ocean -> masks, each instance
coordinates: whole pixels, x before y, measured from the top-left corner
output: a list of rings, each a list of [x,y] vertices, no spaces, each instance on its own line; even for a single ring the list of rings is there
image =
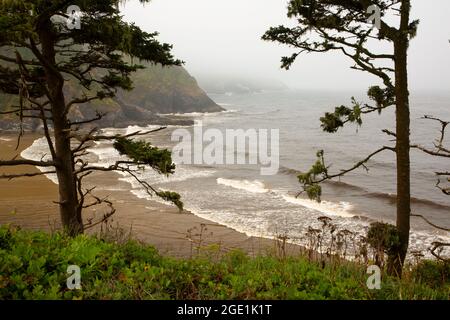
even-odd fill
[[[186,209],[201,217],[227,226],[251,236],[265,237],[288,236],[290,242],[304,244],[307,227],[321,227],[318,217],[327,216],[341,229],[346,229],[358,235],[364,235],[372,221],[382,221],[395,224],[395,176],[395,153],[388,151],[378,155],[367,164],[369,171],[359,169],[338,180],[324,184],[322,203],[309,200],[303,196],[297,197],[301,187],[297,179],[298,173],[309,169],[315,161],[317,150],[324,150],[326,162],[332,173],[348,168],[382,146],[393,145],[390,137],[380,131],[384,129],[395,131],[394,107],[380,114],[374,113],[364,117],[362,128],[351,124],[333,135],[321,131],[319,118],[327,111],[332,111],[337,106],[349,104],[352,92],[289,91],[242,94],[210,94],[211,98],[228,111],[215,114],[188,114],[183,116],[202,121],[204,129],[217,129],[225,134],[226,129],[279,129],[279,169],[276,175],[261,175],[260,165],[239,164],[225,165],[177,164],[176,173],[169,177],[159,175],[150,170],[141,173],[140,177],[160,189],[176,191],[181,194]],[[413,213],[423,215],[434,223],[448,228],[450,224],[450,198],[436,188],[436,171],[448,171],[449,159],[441,159],[413,150],[411,154],[412,204]],[[411,112],[412,142],[430,147],[439,134],[439,124],[420,118],[427,114],[450,120],[450,95],[420,93],[411,95]],[[419,218],[412,218],[412,229],[410,241],[410,251],[420,250],[426,252],[433,241],[450,241],[450,233],[431,227]],[[109,143],[99,143],[91,149],[91,161],[101,165],[111,164],[121,157]],[[173,126],[144,138],[159,147],[171,148],[178,142],[170,141],[171,133],[179,127]],[[129,182],[129,187],[120,189],[133,196],[154,201],[158,199],[148,196],[138,183],[129,177],[119,175],[117,180]],[[39,139],[21,155],[27,158],[40,159],[47,152],[44,139]],[[105,132],[133,132],[142,128],[130,127],[126,129],[106,129]],[[364,96],[354,96],[359,101],[366,101]],[[193,131],[192,126],[183,129]],[[114,190],[115,186],[104,186]]]

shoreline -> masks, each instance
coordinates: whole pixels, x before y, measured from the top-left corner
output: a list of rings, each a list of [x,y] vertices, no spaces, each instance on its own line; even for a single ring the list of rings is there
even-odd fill
[[[19,178],[11,180],[0,179],[0,224],[18,224],[23,228],[36,230],[43,229],[47,225],[47,230],[51,230],[57,226],[56,221],[60,221],[57,213],[58,207],[54,202],[58,200],[58,187],[44,176],[37,176],[30,178]],[[20,153],[32,144],[35,139],[42,136],[38,134],[25,134],[22,138],[17,150],[15,150],[17,142],[17,135],[2,133],[1,137],[8,140],[0,140],[0,158],[3,160],[9,160],[15,157],[20,158]],[[36,173],[40,171],[34,166],[17,166],[15,167],[0,167],[0,175],[6,174]]]
[[[110,222],[113,227],[119,226],[122,231],[114,230],[125,233],[131,232],[131,238],[135,239],[154,246],[163,254],[178,257],[190,257],[196,250],[200,242],[201,247],[215,246],[220,252],[241,249],[251,255],[256,255],[276,250],[276,242],[272,239],[257,237],[251,237],[228,227],[199,217],[188,211],[179,212],[177,208],[154,201],[145,199],[141,199],[133,195],[126,189],[128,184],[125,182],[118,188],[108,190],[107,185],[116,187],[117,179],[116,173],[98,173],[102,179],[102,190],[96,193],[97,196],[106,197],[113,202],[116,211]],[[0,179],[0,225],[7,224],[17,225],[25,229],[40,230],[51,232],[61,228],[58,210],[58,205],[54,203],[58,197],[57,185],[43,175],[38,177],[28,178],[20,178],[9,181]],[[17,151],[14,150],[16,145],[16,135],[2,134],[8,140],[0,139],[1,159],[11,159],[18,155],[42,135],[36,134],[25,134]],[[0,174],[15,174],[27,172],[32,173],[38,172],[37,167],[25,166],[16,167],[0,168]],[[85,212],[84,221],[86,223],[90,218],[103,215],[103,208],[98,208]],[[287,251],[292,254],[300,251],[302,247],[292,244],[287,244]],[[100,228],[95,228],[86,232],[90,234],[98,232]],[[96,176],[94,175],[86,182],[91,185]]]

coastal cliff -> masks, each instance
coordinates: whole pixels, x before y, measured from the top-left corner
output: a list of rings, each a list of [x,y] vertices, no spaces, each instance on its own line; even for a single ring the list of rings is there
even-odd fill
[[[126,127],[130,125],[138,125],[143,126],[151,124],[164,125],[176,124],[181,125],[189,125],[193,121],[164,114],[199,112],[219,112],[224,110],[213,101],[198,85],[196,80],[182,67],[162,67],[158,65],[145,64],[145,69],[139,70],[132,75],[134,89],[130,91],[118,90],[116,97],[79,105],[74,105],[70,114],[71,120],[82,121],[96,117],[97,112],[106,114],[102,119],[94,123],[97,127]],[[16,130],[19,126],[19,117],[14,114],[0,116],[0,130]],[[6,111],[13,105],[17,105],[17,97],[0,94],[0,111]],[[40,121],[36,119],[25,119],[24,124],[25,130],[34,131],[39,129]],[[67,96],[75,95],[78,90],[74,84],[68,81],[65,86],[65,92]]]

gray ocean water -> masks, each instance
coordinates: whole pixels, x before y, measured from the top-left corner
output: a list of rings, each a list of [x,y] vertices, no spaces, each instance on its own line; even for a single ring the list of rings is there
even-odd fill
[[[308,170],[315,160],[316,151],[323,149],[332,173],[348,168],[383,145],[392,145],[391,138],[381,132],[382,128],[394,131],[394,109],[366,116],[362,127],[349,125],[334,135],[321,131],[319,118],[327,111],[332,111],[336,106],[349,103],[352,93],[341,92],[293,91],[239,94],[210,95],[214,100],[229,111],[217,114],[192,114],[184,116],[203,121],[204,130],[211,128],[218,129],[225,134],[226,129],[279,129],[280,168],[277,175],[261,176],[259,165],[193,165],[179,164],[175,175],[166,178],[149,171],[142,174],[143,178],[160,188],[180,192],[186,208],[195,214],[253,236],[271,237],[285,233],[294,242],[302,243],[307,228],[319,226],[318,216],[329,216],[337,226],[363,235],[372,221],[395,223],[395,155],[389,151],[376,157],[368,163],[369,172],[360,169],[333,183],[325,184],[322,204],[296,196],[301,189],[296,177],[299,171]],[[444,195],[436,187],[435,171],[447,171],[449,167],[448,159],[438,159],[413,150],[412,155],[412,212],[426,216],[432,222],[446,227],[450,226],[450,197]],[[450,119],[450,95],[424,93],[411,95],[412,123],[412,142],[430,146],[439,135],[439,125],[421,118],[424,114]],[[420,219],[412,218],[411,249],[426,251],[433,241],[450,241],[450,233],[434,229]],[[111,163],[120,157],[110,145],[99,144],[92,150],[100,164]],[[173,127],[146,138],[155,145],[171,148],[175,143],[170,140],[170,132],[178,128]],[[133,179],[123,177],[119,179],[130,182],[130,189],[124,191],[139,197],[151,199]],[[37,142],[24,153],[30,158],[42,156],[45,141]],[[355,95],[356,100],[364,102],[364,97]],[[130,127],[125,131],[131,132],[140,128]],[[112,129],[107,131],[124,131],[119,129]]]

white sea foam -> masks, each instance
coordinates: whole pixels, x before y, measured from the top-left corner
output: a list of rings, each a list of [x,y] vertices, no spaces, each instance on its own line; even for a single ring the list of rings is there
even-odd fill
[[[47,142],[46,138],[45,137],[37,139],[33,142],[31,146],[21,152],[21,157],[25,159],[37,161],[46,161],[51,160],[51,156]],[[58,185],[58,182],[56,174],[46,174],[45,176],[54,183]],[[54,167],[37,167],[41,172],[45,172],[54,171]]]
[[[320,203],[311,200],[298,198],[282,194],[282,198],[286,201],[292,204],[298,205],[306,208],[320,212],[327,215],[348,218],[354,217],[354,214],[348,212],[353,209],[353,205],[347,202],[343,202],[335,203],[327,201],[323,201]],[[221,178],[217,178],[217,183],[223,185],[253,193],[266,193],[272,191],[266,187],[262,181],[258,180],[251,181],[247,180],[237,180]]]
[[[94,165],[103,167],[107,167],[113,165],[117,161],[122,160],[126,161],[128,157],[120,155],[118,151],[110,145],[108,144],[98,144],[92,148],[88,149],[88,153],[89,152],[97,156],[98,159],[96,163],[91,163]]]
[[[0,137],[0,141],[7,141],[5,142],[13,141],[13,139],[9,138]]]
[[[171,113],[159,114],[157,115],[168,116],[189,117],[212,117],[228,113],[235,113],[239,111],[237,110],[223,110],[225,111],[215,112],[201,112],[181,113]],[[225,105],[226,104],[222,105],[225,106]]]
[[[284,235],[288,236],[288,242],[304,246],[309,244],[305,233],[309,227],[320,229],[322,224],[316,219],[321,215],[316,211],[311,211],[306,208],[294,210],[290,207],[254,212],[239,212],[231,207],[221,210],[213,210],[202,204],[198,201],[186,201],[185,208],[197,216],[226,226],[243,233],[250,237],[262,237],[272,239],[280,235]],[[431,254],[426,250],[431,246],[434,241],[446,242],[450,241],[450,237],[416,230],[411,230],[410,239],[410,251],[419,250],[423,252],[426,258],[432,258]],[[341,230],[345,229],[350,230],[355,234],[363,236],[366,235],[368,228],[368,223],[352,219],[337,216],[333,218],[333,223]],[[325,234],[324,243],[328,243],[329,234]],[[413,259],[409,254],[408,259]]]
[[[270,191],[270,190],[266,188],[263,182],[258,180],[251,181],[247,180],[237,180],[221,178],[217,178],[217,183],[223,185],[247,191],[253,193],[265,193]]]
[[[343,217],[346,218],[351,218],[356,216],[348,211],[353,210],[353,205],[348,202],[343,202],[335,203],[327,201],[323,201],[319,203],[315,201],[307,199],[298,198],[291,196],[286,195],[282,195],[284,200],[290,203],[295,204],[314,210],[318,211],[326,215]]]
[[[160,174],[151,169],[147,169],[138,173],[139,178],[151,184],[161,184],[179,182],[186,181],[190,179],[199,178],[203,178],[214,175],[215,170],[195,169],[183,166],[177,166],[175,173],[168,176]],[[136,180],[136,179],[125,174],[124,173],[124,177],[119,180],[124,181],[130,183],[135,190],[141,188],[140,184]]]
[[[131,125],[126,128],[105,128],[100,130],[102,134],[108,135],[112,135],[121,134],[123,135],[135,133],[139,131],[141,133],[157,129],[163,127],[171,128],[172,127],[179,127],[175,125],[162,126],[158,125],[139,126],[135,125]]]
[[[138,132],[143,133],[149,131],[155,130],[160,128],[163,126],[153,125],[149,125],[145,127],[138,126],[132,125],[134,126],[128,126],[125,131],[125,133],[126,135],[136,133]]]
[[[353,219],[352,206],[349,202],[334,203],[327,201],[320,203],[287,195],[285,192],[271,189],[260,180],[243,180],[220,178],[209,181],[229,188],[224,192],[223,187],[217,188],[198,188],[202,180],[194,180],[186,186],[178,184],[166,188],[181,193],[186,209],[201,217],[222,224],[251,236],[260,236],[270,238],[280,234],[286,233],[294,243],[305,244],[302,238],[308,227],[320,228],[321,223],[316,219],[322,215],[328,215],[333,218],[333,222],[341,229],[345,228],[361,235],[365,235],[369,222]],[[176,173],[168,178],[149,169],[138,174],[140,178],[161,189],[164,184],[214,176],[216,170],[181,165],[177,166]],[[449,237],[436,233],[411,230],[411,250],[418,250],[426,251],[433,241],[449,242]],[[96,165],[107,166],[122,158],[110,143],[96,143],[89,151],[97,157]],[[27,149],[22,152],[22,157],[34,160],[49,159],[49,152],[46,140],[42,138],[37,140]],[[168,204],[158,197],[151,197],[135,179],[123,174],[121,180],[130,183],[130,188],[125,188],[137,197]],[[126,129],[106,129],[104,133],[113,134],[140,131],[149,128],[135,127],[130,127]],[[55,175],[47,175],[50,180],[57,183]],[[45,173],[51,168],[38,168]]]
[[[153,194],[149,194],[146,190],[141,188],[142,189],[133,189],[129,191],[135,196],[140,199],[144,199],[154,201],[165,205],[174,206],[171,202],[164,200],[158,196],[157,196]],[[163,191],[166,189],[159,188],[159,190]],[[152,208],[146,207],[147,209],[151,209]]]
[[[273,238],[274,236],[269,230],[269,221],[263,216],[254,216],[242,215],[234,213],[233,210],[212,211],[205,208],[198,204],[188,203],[185,202],[185,209],[197,216],[204,219],[226,226],[232,229],[245,234],[249,237],[258,237]]]

